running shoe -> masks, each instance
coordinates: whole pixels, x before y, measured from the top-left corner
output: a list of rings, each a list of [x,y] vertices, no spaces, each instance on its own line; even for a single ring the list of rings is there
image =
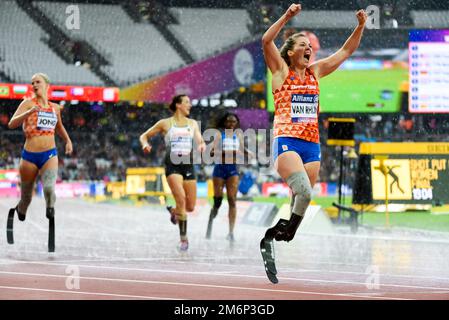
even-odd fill
[[[189,246],[188,240],[181,240],[179,248],[180,251],[187,251]]]
[[[172,206],[168,206],[165,208],[169,211],[170,215],[170,220],[172,223],[173,224],[177,224],[177,222],[178,222],[176,213],[173,212],[173,208]]]

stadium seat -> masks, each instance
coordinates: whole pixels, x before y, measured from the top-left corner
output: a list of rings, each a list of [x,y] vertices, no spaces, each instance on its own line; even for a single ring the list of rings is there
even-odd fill
[[[102,66],[103,71],[120,85],[125,85],[133,82],[137,82],[150,77],[179,67],[183,65],[183,61],[179,55],[152,24],[144,23],[136,23],[130,18],[120,5],[84,4],[75,4],[79,7],[81,20],[79,30],[70,30],[65,27],[67,15],[65,11],[68,3],[38,1],[34,3],[43,11],[70,37],[74,39],[84,40],[89,43],[110,62],[110,65]]]
[[[19,7],[15,1],[0,1],[0,66],[5,75],[17,82],[29,82],[33,74],[37,72],[43,72],[47,73],[54,84],[103,85],[102,81],[88,69],[69,64],[64,61],[45,44],[49,36]]]

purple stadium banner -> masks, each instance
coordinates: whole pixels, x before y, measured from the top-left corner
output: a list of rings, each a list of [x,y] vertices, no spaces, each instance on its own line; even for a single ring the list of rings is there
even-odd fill
[[[266,110],[258,109],[243,109],[239,108],[231,111],[238,115],[240,122],[240,126],[243,131],[250,128],[255,129],[268,129],[270,125],[269,122],[269,115]]]
[[[233,90],[242,86],[248,86],[264,79],[266,69],[265,65],[260,41],[258,40],[209,59],[195,63],[179,70],[146,81],[120,90],[120,96],[121,100],[130,101],[144,101],[164,103],[170,102],[173,96],[179,94],[185,94],[189,95],[191,99],[199,99],[215,94]]]

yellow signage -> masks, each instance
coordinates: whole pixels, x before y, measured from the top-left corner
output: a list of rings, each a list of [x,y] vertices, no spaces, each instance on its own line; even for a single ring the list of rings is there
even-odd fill
[[[107,187],[107,192],[110,193],[113,199],[119,199],[125,196],[125,183],[123,182],[109,182],[106,187]]]
[[[432,200],[434,197],[434,183],[447,171],[449,159],[439,158],[392,159],[384,159],[383,161],[376,159],[371,160],[372,185],[373,197],[374,200],[384,200],[386,195],[385,186],[385,175],[387,178],[388,200]]]
[[[127,172],[125,189],[126,195],[159,196],[163,196],[171,193],[165,175],[165,169],[160,167],[155,168],[128,168]]]
[[[441,142],[427,143],[429,142],[405,142],[383,143],[379,143],[361,143],[359,151],[360,154],[421,154],[449,154],[449,143]]]
[[[410,170],[410,160],[406,159],[385,159],[382,164],[380,160],[372,159],[371,162],[372,182],[373,200],[384,200],[387,192],[388,192],[388,199],[393,200],[412,200],[412,190]],[[385,190],[385,177],[387,177],[387,190]]]

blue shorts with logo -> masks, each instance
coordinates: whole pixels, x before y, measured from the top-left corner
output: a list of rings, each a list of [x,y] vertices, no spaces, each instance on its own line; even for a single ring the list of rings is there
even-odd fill
[[[239,174],[236,164],[216,164],[214,168],[212,176],[226,180],[231,177],[234,176],[238,176]]]
[[[47,151],[41,152],[29,152],[24,149],[23,148],[22,155],[22,159],[23,159],[34,164],[40,169],[44,166],[47,161],[56,156],[57,156],[57,149],[55,148]]]
[[[320,161],[321,157],[320,144],[318,143],[310,142],[302,139],[290,137],[278,137],[273,139],[273,161],[275,162],[278,156],[285,152],[292,151],[297,153],[301,158],[304,164],[311,162]]]

